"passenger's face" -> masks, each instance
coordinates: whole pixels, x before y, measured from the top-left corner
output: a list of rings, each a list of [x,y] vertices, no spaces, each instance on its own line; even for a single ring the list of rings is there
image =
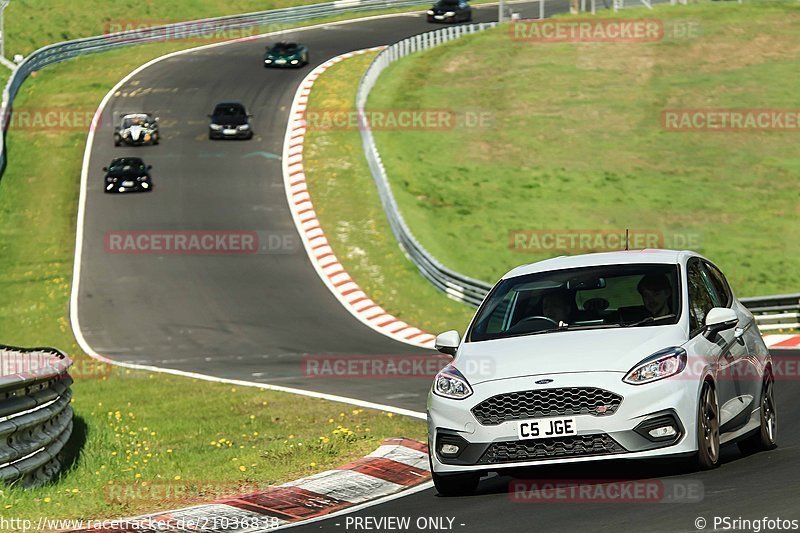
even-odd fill
[[[669,297],[669,292],[665,290],[652,290],[644,288],[641,292],[643,303],[646,309],[654,316],[661,316],[668,313],[669,311],[667,304]]]

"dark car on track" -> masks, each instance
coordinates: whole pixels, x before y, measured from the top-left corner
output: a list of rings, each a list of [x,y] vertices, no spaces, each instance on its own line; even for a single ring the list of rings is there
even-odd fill
[[[122,157],[113,159],[109,166],[102,168],[106,172],[104,180],[104,190],[108,193],[141,192],[152,190],[153,186],[151,175],[150,176],[151,165],[146,165],[141,158],[135,157]]]
[[[472,19],[472,9],[466,0],[440,0],[427,11],[427,22],[470,22]]]
[[[275,67],[294,67],[299,68],[309,63],[309,52],[307,46],[299,43],[289,42],[278,42],[271,46],[268,46],[264,58],[264,68]]]
[[[155,145],[159,143],[160,137],[158,122],[158,118],[149,113],[128,113],[121,116],[119,124],[115,127],[114,136],[115,147],[124,144],[134,146],[150,144]]]
[[[243,104],[236,102],[224,102],[216,105],[211,115],[209,115],[210,120],[209,129],[209,139],[251,139],[253,134],[249,119],[253,116],[248,114]]]

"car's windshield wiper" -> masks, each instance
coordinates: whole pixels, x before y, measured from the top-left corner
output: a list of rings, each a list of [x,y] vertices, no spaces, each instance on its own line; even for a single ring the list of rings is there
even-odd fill
[[[647,324],[665,319],[674,318],[677,316],[674,314],[663,315],[658,317],[654,317],[650,316],[636,322],[628,324],[624,324],[624,327],[634,327]]]

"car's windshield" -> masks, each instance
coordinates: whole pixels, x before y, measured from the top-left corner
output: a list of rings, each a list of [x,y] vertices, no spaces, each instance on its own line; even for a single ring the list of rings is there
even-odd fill
[[[482,341],[522,335],[574,329],[586,329],[674,324],[680,317],[680,299],[678,267],[674,265],[653,264],[599,266],[535,273],[503,280],[493,290],[479,310],[468,337],[469,341]]]
[[[135,125],[143,126],[150,122],[148,117],[143,115],[135,115],[131,116],[126,116],[123,120],[123,127],[128,128]]]
[[[145,165],[141,159],[131,158],[120,158],[112,161],[111,165],[109,167],[109,171],[131,171],[136,170],[145,171]]]
[[[281,53],[292,52],[297,49],[297,45],[292,43],[278,43],[273,47],[272,51],[276,53]]]
[[[218,105],[215,109],[213,115],[216,116],[241,116],[245,114],[243,107],[239,105],[232,105]]]

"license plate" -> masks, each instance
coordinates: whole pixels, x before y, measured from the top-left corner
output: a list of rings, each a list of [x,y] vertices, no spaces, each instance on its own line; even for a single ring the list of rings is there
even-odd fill
[[[436,15],[434,18],[438,20],[443,20],[445,17],[442,15]]]
[[[123,181],[122,186],[125,187],[132,187],[134,186],[134,182],[132,181]]]
[[[577,435],[577,425],[574,418],[544,418],[542,419],[536,419],[520,421],[517,424],[517,433],[520,440],[551,438],[565,436]]]
[[[276,63],[279,64],[285,64],[286,62],[286,60],[284,59],[283,59],[276,60]]]
[[[224,129],[223,132],[226,135],[235,135],[237,132],[237,130],[233,129]]]

